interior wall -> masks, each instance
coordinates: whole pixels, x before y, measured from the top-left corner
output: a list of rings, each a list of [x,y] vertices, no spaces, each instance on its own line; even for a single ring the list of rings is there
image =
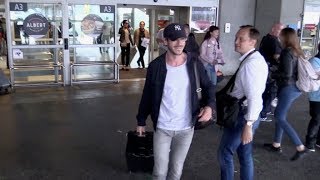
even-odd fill
[[[176,18],[180,24],[184,24],[189,23],[189,19],[190,17],[189,13],[190,11],[190,7],[179,7],[177,12],[179,13],[176,14]]]
[[[234,45],[235,35],[241,25],[254,25],[256,0],[220,0],[219,20],[220,34],[220,43],[223,51],[226,64],[223,66],[221,68],[225,75],[229,75],[233,74],[239,65],[240,54],[234,51]],[[226,23],[231,23],[230,33],[224,33],[225,28],[224,28]]]
[[[304,0],[282,0],[281,3],[281,12],[280,21],[285,24],[288,25],[296,25],[300,24],[297,22],[301,21],[301,15],[303,11],[303,8]]]
[[[276,23],[280,22],[281,8],[281,1],[277,0],[267,0],[269,1],[261,0],[257,0],[256,12],[255,21],[255,27],[260,31],[261,37],[268,33],[270,30],[273,24]]]

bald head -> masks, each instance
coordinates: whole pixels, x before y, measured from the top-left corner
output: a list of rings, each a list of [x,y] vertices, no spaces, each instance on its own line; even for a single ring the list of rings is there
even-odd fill
[[[284,27],[285,26],[281,23],[276,23],[272,26],[270,34],[274,36],[279,37],[281,31]]]

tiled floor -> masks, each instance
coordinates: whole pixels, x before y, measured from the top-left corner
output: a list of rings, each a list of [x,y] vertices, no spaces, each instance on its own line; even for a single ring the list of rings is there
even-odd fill
[[[150,175],[144,174],[131,174],[127,172],[125,158],[126,132],[135,129],[136,123],[135,119],[144,81],[124,81],[117,84],[97,84],[77,85],[72,87],[28,88],[17,88],[15,93],[8,95],[0,96],[0,179],[11,180],[137,180],[151,179]],[[290,162],[289,158],[294,154],[294,146],[285,134],[283,142],[283,154],[273,154],[264,150],[261,145],[266,142],[271,142],[274,130],[274,121],[270,123],[261,123],[255,137],[254,155],[255,169],[255,180],[318,180],[320,175],[319,167],[320,157],[320,148],[317,152],[308,154],[303,160],[296,162]],[[196,132],[185,165],[183,176],[182,180],[200,180],[219,179],[219,168],[217,160],[217,150],[222,132],[216,125],[207,129]],[[305,96],[301,96],[294,105],[289,114],[289,120],[297,130],[301,138],[304,138],[309,119],[308,112],[308,104]],[[239,179],[239,163],[235,159],[235,179]],[[121,72],[125,76],[134,72],[142,73],[138,71]],[[152,130],[150,121],[148,121],[148,129]]]

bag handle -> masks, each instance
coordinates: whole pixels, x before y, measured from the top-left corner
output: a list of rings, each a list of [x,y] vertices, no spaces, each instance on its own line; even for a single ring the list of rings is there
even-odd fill
[[[231,78],[226,85],[220,92],[222,92],[226,93],[229,89],[231,86],[231,90],[230,91],[231,93],[234,87],[236,76],[240,68],[242,63],[251,55],[258,50],[253,50],[255,51],[251,51],[241,62],[238,68],[235,73]]]

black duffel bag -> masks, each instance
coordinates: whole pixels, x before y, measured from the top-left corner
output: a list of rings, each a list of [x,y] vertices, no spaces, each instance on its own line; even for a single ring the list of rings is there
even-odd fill
[[[236,126],[237,124],[238,116],[240,111],[241,105],[241,103],[247,98],[245,97],[241,98],[241,100],[228,94],[228,92],[232,92],[234,86],[237,73],[238,72],[241,65],[249,56],[255,52],[256,51],[253,51],[248,54],[240,64],[239,67],[235,73],[231,78],[227,84],[223,89],[216,93],[216,107],[217,105],[216,112],[217,115],[216,120],[216,124],[217,124],[225,128],[232,128]]]
[[[240,110],[241,106],[238,99],[229,95],[225,92],[222,92],[220,91],[216,93],[216,99],[217,107],[216,112],[217,116],[216,123],[217,124],[223,127],[228,128],[232,128],[236,126],[237,124],[238,115]]]

